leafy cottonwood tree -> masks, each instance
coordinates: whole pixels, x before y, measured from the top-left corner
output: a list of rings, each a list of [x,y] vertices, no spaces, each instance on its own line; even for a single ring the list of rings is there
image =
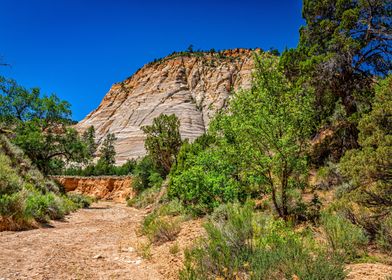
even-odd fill
[[[41,97],[40,90],[36,89],[28,90],[20,86],[13,80],[8,80],[0,77],[0,120],[1,126],[6,127],[9,132],[14,135],[12,137],[14,143],[21,147],[39,169],[46,174],[56,172],[65,165],[66,162],[83,162],[87,159],[86,147],[75,130],[69,127],[71,111],[69,103],[61,100],[55,95],[45,96]]]
[[[148,153],[154,162],[157,167],[162,170],[163,174],[162,175],[166,176],[170,171],[171,167],[176,160],[176,155],[177,155],[182,144],[182,142],[179,129],[180,125],[180,121],[174,114],[168,115],[161,114],[161,115],[154,119],[152,125],[142,127],[143,132],[146,134],[145,147]]]
[[[242,167],[243,173],[258,174],[261,193],[271,193],[273,203],[278,215],[285,219],[289,216],[290,193],[295,189],[304,187],[306,183],[307,165],[305,153],[310,135],[313,127],[312,94],[290,83],[278,67],[278,59],[272,55],[266,54],[262,56],[255,55],[256,69],[252,89],[237,93],[229,105],[227,113],[218,117],[212,125],[217,135],[222,135],[228,146],[236,147],[238,161]]]
[[[212,121],[207,135],[200,138],[191,144],[184,144],[178,156],[178,161],[171,173],[169,185],[169,196],[178,198],[185,204],[202,213],[210,212],[215,207],[221,203],[238,200],[243,201],[250,197],[254,197],[256,192],[260,195],[270,195],[275,209],[280,216],[286,219],[296,205],[291,194],[297,189],[305,187],[307,180],[307,168],[306,151],[309,137],[313,127],[312,95],[301,88],[295,86],[286,79],[282,71],[278,69],[278,57],[267,53],[262,56],[255,56],[256,70],[251,90],[237,92],[233,97],[227,110],[222,112]]]

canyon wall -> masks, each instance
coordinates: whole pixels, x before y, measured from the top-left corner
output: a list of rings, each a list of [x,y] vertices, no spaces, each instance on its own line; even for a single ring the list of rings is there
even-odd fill
[[[83,131],[90,126],[94,126],[96,130],[96,136],[98,143],[102,143],[103,138],[109,133],[114,133],[117,138],[115,144],[117,164],[122,164],[128,159],[139,157],[145,155],[144,142],[144,135],[140,127],[151,124],[153,119],[161,114],[175,114],[180,120],[181,124],[180,131],[183,139],[187,138],[191,141],[205,132],[211,119],[217,111],[225,107],[229,98],[235,91],[250,88],[253,65],[253,51],[244,49],[236,49],[214,53],[190,53],[174,54],[156,62],[148,64],[137,71],[134,75],[122,82],[113,85],[97,109],[92,112],[75,126],[79,131]]]

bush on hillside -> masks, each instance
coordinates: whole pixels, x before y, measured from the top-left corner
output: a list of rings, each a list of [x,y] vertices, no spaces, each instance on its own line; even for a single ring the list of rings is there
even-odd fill
[[[250,205],[241,206],[231,204],[217,209],[206,226],[207,236],[201,239],[194,248],[186,252],[185,266],[180,273],[180,279],[290,279],[294,278],[303,279],[345,279],[345,274],[343,264],[338,262],[323,249],[315,245],[313,238],[303,236],[297,233],[283,221],[255,213]]]
[[[127,201],[127,205],[131,207],[139,208],[143,208],[153,204],[155,202],[158,195],[160,191],[160,187],[152,187],[147,189],[146,189],[137,194],[136,196],[128,200]]]
[[[328,243],[329,247],[335,255],[343,261],[351,261],[360,256],[361,252],[367,244],[368,240],[362,228],[358,226],[351,223],[350,221],[336,213],[323,213],[321,220],[321,226],[323,230]]]
[[[166,242],[175,240],[180,231],[180,219],[176,217],[159,215],[158,213],[149,214],[144,220],[142,227],[142,233],[148,237],[150,241],[156,244],[161,244]]]
[[[19,149],[12,145],[4,136],[0,136],[0,230],[16,230],[29,228],[37,224],[37,222],[45,223],[52,219],[62,219],[66,214],[90,203],[88,200],[80,198],[75,202],[65,195],[61,193],[58,186],[52,181],[46,178],[36,169],[32,166],[30,162]]]

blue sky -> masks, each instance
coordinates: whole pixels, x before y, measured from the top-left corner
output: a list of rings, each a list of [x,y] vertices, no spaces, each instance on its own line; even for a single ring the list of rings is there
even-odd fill
[[[300,0],[243,0],[239,1],[227,0],[168,1],[146,0],[133,1],[118,0],[0,0],[0,54],[5,62],[13,67],[0,67],[0,75],[13,78],[26,87],[40,87],[44,93],[55,93],[72,104],[73,116],[74,120],[80,120],[98,106],[103,97],[113,83],[121,81],[132,74],[139,68],[155,58],[163,57],[174,51],[184,50],[191,44],[197,49],[224,49],[241,47],[248,48],[260,47],[264,49],[275,47],[282,51],[285,47],[296,47],[298,40],[298,29],[302,25]]]

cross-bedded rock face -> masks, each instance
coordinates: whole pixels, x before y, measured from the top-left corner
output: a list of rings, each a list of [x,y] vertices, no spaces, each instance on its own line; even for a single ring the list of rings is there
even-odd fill
[[[182,138],[192,140],[204,133],[211,119],[217,111],[225,106],[229,97],[233,91],[249,88],[251,84],[251,74],[253,67],[252,51],[241,49],[236,49],[217,53],[199,53],[176,55],[169,56],[160,61],[148,64],[139,70],[132,76],[124,81],[114,85],[106,95],[98,108],[92,112],[76,126],[78,130],[83,131],[91,125],[95,126],[97,139],[100,143],[108,133],[114,133],[117,138],[115,145],[117,154],[116,159],[118,165],[131,158],[136,158],[145,154],[144,143],[144,134],[139,127],[151,124],[153,119],[161,114],[175,114],[180,119],[181,125],[180,130]]]

